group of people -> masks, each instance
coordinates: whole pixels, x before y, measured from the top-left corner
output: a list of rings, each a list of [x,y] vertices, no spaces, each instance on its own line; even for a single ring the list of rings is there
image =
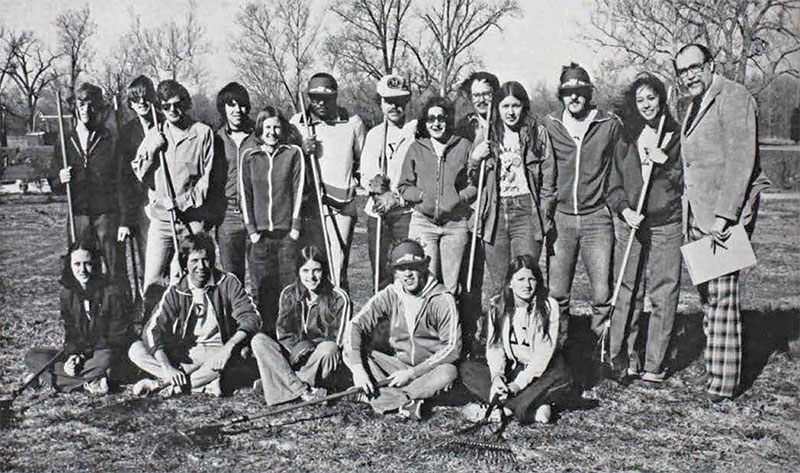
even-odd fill
[[[666,357],[677,309],[683,241],[709,237],[723,247],[736,223],[753,232],[760,191],[768,185],[758,160],[755,101],[744,87],[714,73],[714,60],[706,46],[689,43],[673,59],[678,80],[693,97],[682,125],[671,116],[665,84],[652,73],[639,74],[626,90],[616,114],[594,106],[590,75],[575,62],[562,68],[558,92],[563,108],[540,118],[531,113],[530,98],[520,82],[500,82],[491,72],[473,72],[461,86],[475,109],[456,124],[454,104],[444,97],[429,97],[415,121],[406,116],[412,92],[401,75],[384,75],[375,88],[384,120],[367,132],[362,120],[337,104],[338,84],[329,73],[316,73],[307,84],[308,105],[288,121],[275,106],[265,106],[252,121],[249,92],[235,81],[223,87],[216,99],[223,125],[216,131],[190,117],[191,97],[183,85],[168,79],[157,85],[142,75],[129,84],[127,103],[136,116],[114,136],[105,126],[105,106],[100,88],[84,83],[75,92],[76,127],[67,137],[66,167],[56,155],[52,185],[58,191],[70,186],[77,239],[70,246],[62,274],[61,313],[66,326],[65,355],[39,378],[62,391],[109,392],[108,373],[115,356],[126,351],[130,360],[148,375],[133,386],[134,395],[204,392],[219,396],[249,382],[269,405],[320,398],[351,383],[359,388],[375,410],[420,419],[425,401],[451,388],[458,379],[477,401],[463,410],[470,419],[480,419],[496,404],[495,416],[548,423],[554,405],[575,392],[569,356],[570,294],[580,253],[591,283],[593,333],[610,340],[608,377],[661,384],[669,375]],[[698,286],[704,309],[706,395],[714,402],[737,395],[742,349],[737,272]],[[376,292],[356,315],[352,315],[347,270],[357,213],[356,189],[365,188],[369,252]],[[144,317],[131,317],[123,241],[136,238],[144,264]],[[645,293],[652,302],[643,362],[636,348]],[[33,348],[25,358],[30,371],[36,372],[58,351]],[[624,267],[618,298],[612,302],[612,280]],[[632,233],[634,238],[627,266],[620,258]],[[132,338],[132,323],[143,325]]]

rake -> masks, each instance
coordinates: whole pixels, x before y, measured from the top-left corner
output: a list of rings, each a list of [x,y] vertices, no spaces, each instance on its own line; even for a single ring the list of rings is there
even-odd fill
[[[17,389],[7,398],[0,399],[0,429],[5,429],[10,423],[12,415],[11,407],[16,398],[26,389],[37,381],[40,376],[54,365],[64,354],[64,350],[61,349],[31,377],[21,387]]]

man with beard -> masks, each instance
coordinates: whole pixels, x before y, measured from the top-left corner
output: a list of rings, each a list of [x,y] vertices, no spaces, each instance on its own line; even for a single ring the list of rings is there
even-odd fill
[[[749,237],[754,230],[761,191],[770,185],[761,168],[757,140],[757,102],[744,86],[715,73],[714,57],[706,46],[690,43],[678,51],[674,63],[677,76],[692,96],[692,101],[682,127],[681,139],[685,192],[688,208],[688,239],[692,241],[711,236],[712,245],[724,248],[734,225],[742,224]],[[704,313],[703,325],[706,336],[705,361],[705,385],[707,398],[715,403],[738,394],[742,364],[742,323],[739,294],[739,270],[709,281],[698,286]]]
[[[253,123],[249,116],[251,107],[249,94],[245,87],[236,82],[231,82],[221,89],[217,96],[217,109],[224,124],[216,131],[216,136],[220,143],[227,163],[227,177],[225,183],[225,198],[227,205],[223,219],[217,228],[216,234],[220,252],[221,265],[224,270],[233,274],[244,283],[245,279],[245,262],[248,234],[245,224],[242,208],[243,203],[241,178],[239,173],[244,155],[248,149],[253,149],[258,146],[256,137],[253,133]]]
[[[65,192],[66,186],[71,185],[73,211],[76,237],[80,238],[90,235],[99,242],[107,267],[109,279],[113,281],[122,281],[125,276],[124,251],[117,239],[118,227],[120,219],[120,202],[122,187],[119,183],[119,162],[114,150],[114,140],[112,134],[104,125],[106,108],[101,88],[85,81],[76,89],[73,103],[76,122],[75,129],[66,135],[67,166],[62,168],[63,164],[60,147],[56,146],[56,153],[52,162],[51,188],[58,193]]]
[[[165,122],[148,130],[131,165],[137,178],[148,187],[148,201],[147,212],[151,219],[148,234],[145,264],[144,289],[146,296],[152,287],[165,286],[169,275],[177,279],[179,271],[174,246],[170,213],[174,211],[178,239],[210,228],[220,216],[219,208],[223,198],[219,188],[212,179],[212,169],[215,155],[213,131],[207,125],[194,121],[187,113],[193,103],[186,88],[174,80],[164,80],[157,87],[157,97],[165,117]],[[214,170],[217,176],[226,176],[224,165]],[[166,169],[162,165],[161,152]]]
[[[486,139],[487,127],[487,117],[489,109],[492,103],[495,92],[499,89],[500,85],[498,78],[495,75],[485,71],[476,71],[464,80],[460,87],[461,92],[468,97],[473,107],[474,111],[468,114],[462,118],[456,128],[456,134],[463,137],[476,144]]]
[[[292,117],[290,123],[298,128],[303,138],[303,151],[311,165],[318,166],[321,181],[324,218],[329,242],[330,266],[333,282],[344,289],[348,288],[347,269],[352,238],[357,216],[355,200],[358,167],[366,132],[364,124],[358,115],[350,115],[344,108],[337,106],[338,85],[334,77],[326,73],[316,73],[309,79],[307,92],[310,103],[307,110]],[[316,199],[308,199],[303,226],[304,246],[326,247]],[[305,123],[304,116],[310,121]]]
[[[365,212],[369,218],[367,223],[369,253],[374,281],[377,258],[379,270],[379,288],[391,284],[392,273],[388,265],[389,250],[402,240],[408,237],[411,209],[400,196],[397,190],[397,186],[406,152],[415,138],[416,120],[406,121],[406,107],[412,96],[407,80],[399,76],[390,74],[381,78],[377,86],[377,98],[384,116],[383,122],[375,126],[368,132],[365,140],[361,163],[361,186],[369,190],[370,197],[365,206]],[[381,226],[380,233],[379,254],[375,254],[379,222]]]
[[[610,314],[612,255],[614,240],[613,220],[605,196],[610,169],[621,126],[620,120],[613,114],[596,108],[592,102],[593,86],[585,69],[574,62],[562,68],[559,91],[563,109],[551,113],[543,120],[550,136],[555,158],[557,195],[554,209],[544,209],[548,218],[553,217],[555,232],[553,246],[550,256],[550,294],[559,304],[563,320],[561,331],[566,330],[570,303],[570,296],[578,256],[580,252],[590,280],[592,291],[592,310],[591,329],[598,336],[602,335],[604,321]]]
[[[360,387],[366,395],[372,397],[370,403],[378,414],[396,410],[401,417],[421,420],[424,401],[449,388],[458,376],[455,364],[459,357],[461,346],[461,333],[454,298],[428,271],[428,260],[419,242],[405,239],[392,250],[391,263],[394,270],[394,282],[376,294],[347,326],[344,339],[343,358],[352,373],[354,386]],[[394,352],[394,356],[375,350],[366,355],[361,350],[371,339],[379,322],[389,319],[389,344]],[[389,386],[377,390],[374,382],[390,378]]]
[[[226,368],[232,367],[245,343],[261,328],[261,319],[251,299],[238,279],[215,268],[215,247],[213,239],[205,233],[196,233],[182,240],[179,257],[188,272],[175,284],[170,286],[143,331],[143,339],[133,343],[128,351],[129,357],[136,366],[155,377],[142,379],[133,386],[133,395],[145,395],[158,390],[160,395],[167,397],[186,391],[203,392],[218,397],[222,394],[221,378],[226,375]]]

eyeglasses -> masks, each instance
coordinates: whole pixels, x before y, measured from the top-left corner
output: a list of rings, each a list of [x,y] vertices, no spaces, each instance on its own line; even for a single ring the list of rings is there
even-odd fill
[[[149,103],[148,97],[144,96],[130,96],[129,98],[129,102],[131,103],[142,104]]]
[[[161,107],[162,109],[166,111],[173,110],[183,110],[184,106],[183,102],[182,101],[179,101],[175,102],[162,102]]]
[[[706,62],[698,63],[692,64],[684,68],[677,69],[676,71],[679,78],[683,79],[689,76],[689,73],[691,73],[691,76],[695,76],[701,73],[705,69]]]
[[[432,116],[427,116],[426,121],[426,123],[431,124],[436,123],[434,122],[446,123],[447,119],[447,115],[430,115]]]
[[[485,92],[480,92],[471,94],[472,98],[482,98],[487,99],[492,98],[493,94],[493,92],[489,91]]]
[[[559,93],[560,97],[568,97],[574,95],[585,97],[588,97],[591,93],[591,87],[579,87],[577,88],[568,88],[560,90]]]

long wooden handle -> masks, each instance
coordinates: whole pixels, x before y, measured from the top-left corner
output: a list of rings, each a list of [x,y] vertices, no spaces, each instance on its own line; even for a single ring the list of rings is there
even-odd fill
[[[61,93],[57,89],[56,94],[57,119],[59,127],[60,143],[63,167],[68,168],[68,161],[66,147],[66,140],[61,103]],[[66,192],[68,207],[69,229],[71,238],[70,243],[74,242],[76,239],[76,231],[74,217],[71,188],[71,181],[66,184]]]
[[[467,292],[471,292],[477,243],[477,236],[481,217],[482,197],[485,180],[486,159],[482,159],[479,170],[478,193],[475,212],[468,267],[467,284]],[[490,100],[488,105],[487,116],[486,133],[485,140],[489,143],[491,130],[492,110],[492,101]]]
[[[36,382],[37,378],[54,365],[65,353],[63,347],[49,360],[22,386],[13,392],[11,402],[17,397],[26,389],[35,382]]]

